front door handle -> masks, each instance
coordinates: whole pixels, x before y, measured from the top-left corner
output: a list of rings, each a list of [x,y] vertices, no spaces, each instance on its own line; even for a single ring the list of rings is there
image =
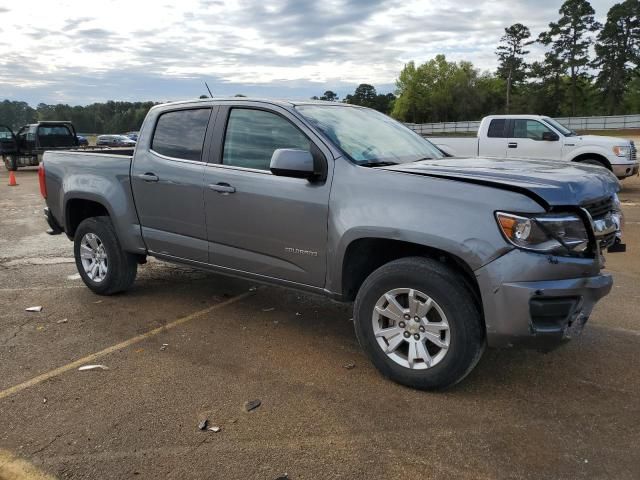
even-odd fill
[[[207,187],[214,191],[225,194],[235,193],[236,189],[232,186],[227,183],[220,182],[220,183],[215,184],[211,184]]]
[[[515,142],[509,142],[508,144],[508,148],[517,148],[518,144]]]
[[[138,177],[139,178],[146,182],[157,182],[159,181],[159,177],[152,173],[148,172],[143,174],[139,174]]]

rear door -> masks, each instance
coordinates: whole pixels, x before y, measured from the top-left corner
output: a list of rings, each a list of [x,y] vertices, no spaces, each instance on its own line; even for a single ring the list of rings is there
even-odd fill
[[[554,133],[550,128],[538,120],[532,119],[513,119],[512,124],[510,137],[508,140],[507,157],[512,158],[535,159],[546,159],[557,160],[562,159],[562,143],[558,140],[553,141],[543,140],[543,134],[547,132]]]
[[[142,234],[148,249],[157,254],[204,263],[208,262],[208,249],[204,210],[203,185],[204,162],[203,153],[209,126],[213,124],[217,107],[184,107],[158,113],[152,112],[146,122],[152,122],[152,126],[145,130],[150,133],[143,136],[135,152],[131,173],[131,180],[136,207],[141,224]]]
[[[327,162],[331,154],[314,133],[284,108],[273,106],[239,106],[233,107],[221,107],[210,161],[205,170],[205,197],[206,219],[210,251],[210,263],[229,270],[244,272],[321,288],[325,282],[328,208],[332,166],[328,166],[328,178],[321,182],[311,182],[305,179],[276,176],[269,171],[270,160],[274,150],[281,148],[317,149]]]
[[[507,127],[508,129],[508,120],[503,118],[496,118],[491,120],[488,128],[487,135],[479,138],[478,155],[486,157],[497,157],[502,158],[506,157],[508,138]]]

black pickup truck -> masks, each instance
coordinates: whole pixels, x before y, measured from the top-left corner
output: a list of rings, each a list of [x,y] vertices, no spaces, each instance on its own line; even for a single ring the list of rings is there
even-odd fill
[[[67,121],[43,121],[33,124],[23,125],[16,134],[9,126],[0,125],[0,154],[7,170],[15,170],[19,167],[38,166],[44,151],[61,149],[66,150],[80,146],[76,131],[72,123]]]

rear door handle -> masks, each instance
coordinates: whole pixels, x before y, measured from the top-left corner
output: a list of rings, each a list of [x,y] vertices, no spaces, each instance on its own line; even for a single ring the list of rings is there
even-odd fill
[[[139,178],[146,182],[157,182],[159,181],[159,177],[152,173],[148,172],[143,174],[139,174],[138,177]]]
[[[215,184],[211,184],[207,187],[214,191],[225,194],[235,193],[236,189],[232,186],[227,183],[220,182],[220,183]]]
[[[515,142],[509,142],[508,144],[508,148],[517,148],[518,144]]]

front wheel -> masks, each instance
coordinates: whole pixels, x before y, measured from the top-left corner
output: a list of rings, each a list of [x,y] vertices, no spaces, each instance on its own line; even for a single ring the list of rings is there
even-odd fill
[[[354,307],[354,318],[356,334],[360,343],[372,362],[382,374],[401,384],[420,389],[439,389],[451,386],[462,380],[475,366],[481,357],[485,344],[484,331],[478,309],[464,280],[459,274],[437,261],[421,257],[410,257],[391,262],[374,271],[365,281],[358,293]]]
[[[128,289],[134,281],[137,273],[137,262],[135,256],[122,250],[114,228],[108,216],[86,218],[82,221],[75,232],[74,241],[74,252],[77,269],[86,285],[94,292],[101,295],[111,295]]]

